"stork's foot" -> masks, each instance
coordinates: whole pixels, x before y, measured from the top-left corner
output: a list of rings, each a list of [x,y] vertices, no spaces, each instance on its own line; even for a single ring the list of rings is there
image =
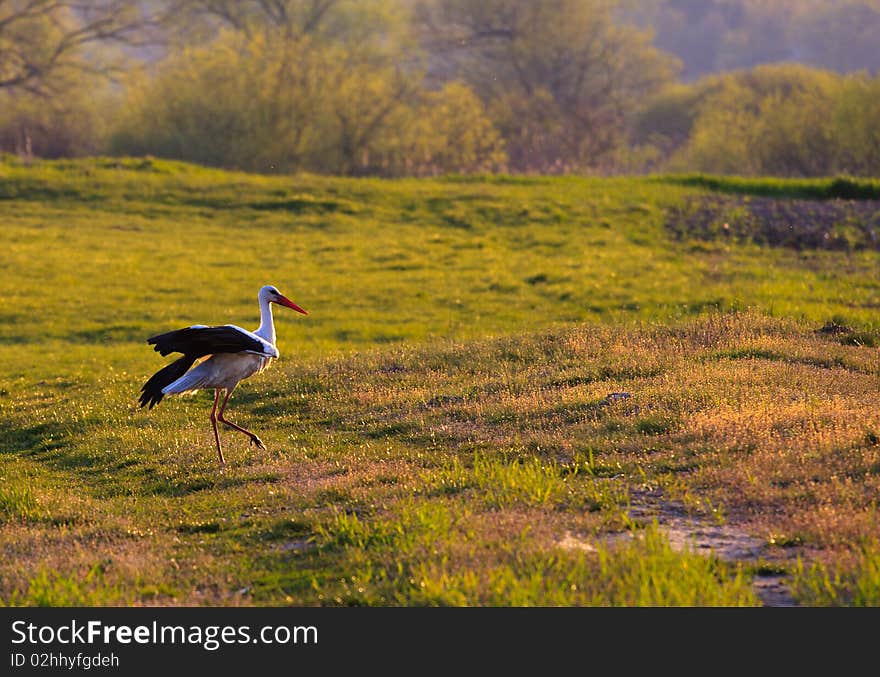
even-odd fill
[[[250,438],[252,443],[258,448],[264,450],[267,448],[257,435],[252,434]]]

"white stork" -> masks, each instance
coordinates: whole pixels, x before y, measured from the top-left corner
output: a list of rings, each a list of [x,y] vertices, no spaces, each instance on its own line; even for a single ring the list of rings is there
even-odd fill
[[[211,326],[197,325],[153,336],[147,340],[163,357],[175,351],[184,355],[157,372],[143,385],[139,401],[141,407],[148,405],[151,410],[167,394],[180,394],[213,387],[215,394],[213,406],[210,416],[221,467],[225,465],[217,424],[218,420],[224,424],[247,435],[258,448],[265,449],[264,444],[256,434],[224,418],[224,412],[233,391],[240,381],[266,368],[272,358],[279,358],[279,353],[275,344],[276,338],[271,303],[277,303],[303,314],[307,312],[282,294],[272,285],[261,287],[258,296],[261,318],[260,327],[253,332],[234,325]],[[196,360],[206,356],[210,357],[191,369]],[[218,412],[218,402],[224,389],[226,393]]]

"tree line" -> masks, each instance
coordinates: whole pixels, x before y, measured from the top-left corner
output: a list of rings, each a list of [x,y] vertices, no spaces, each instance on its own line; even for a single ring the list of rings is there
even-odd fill
[[[0,0],[0,150],[25,156],[151,155],[255,172],[284,173],[303,171],[349,175],[420,176],[453,173],[603,173],[677,171],[811,176],[835,173],[876,174],[880,168],[880,80],[869,72],[843,73],[801,65],[761,65],[681,83],[682,59],[662,49],[643,19],[666,5],[668,19],[688,3],[671,0],[640,6],[642,24],[633,17],[638,4],[620,0],[162,0]]]

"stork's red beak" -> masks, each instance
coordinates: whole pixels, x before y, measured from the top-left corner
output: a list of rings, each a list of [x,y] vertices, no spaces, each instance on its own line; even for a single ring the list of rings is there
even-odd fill
[[[287,307],[302,314],[307,315],[307,311],[302,308],[292,301],[284,296],[279,294],[276,303]]]

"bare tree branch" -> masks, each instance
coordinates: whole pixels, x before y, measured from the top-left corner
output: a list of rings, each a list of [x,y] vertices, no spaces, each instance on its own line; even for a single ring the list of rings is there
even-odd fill
[[[250,36],[255,29],[270,27],[279,29],[291,37],[300,37],[312,34],[319,30],[330,10],[337,4],[339,0],[179,0],[181,6],[202,15],[212,17],[242,33]]]
[[[28,91],[45,93],[51,90],[53,79],[63,70],[96,73],[113,71],[112,65],[101,63],[94,53],[87,53],[87,46],[99,43],[112,43],[130,46],[142,46],[153,41],[150,30],[161,22],[165,5],[151,15],[131,0],[95,0],[91,2],[68,0],[0,0],[0,89],[8,90],[22,88]]]

